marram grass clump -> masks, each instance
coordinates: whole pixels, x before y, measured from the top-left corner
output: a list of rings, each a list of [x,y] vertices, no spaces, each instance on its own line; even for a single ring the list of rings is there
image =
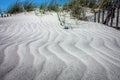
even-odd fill
[[[10,5],[10,9],[9,7],[7,12],[12,14],[15,13],[19,13],[23,11],[22,8],[21,4],[22,5],[19,1],[15,1],[17,2],[11,6]]]
[[[33,11],[37,6],[34,2],[30,1],[29,2],[28,0],[24,2],[23,5],[24,9],[27,11]]]
[[[47,9],[49,11],[56,11],[54,12],[58,11],[58,3],[57,5],[56,0],[53,0],[48,4]]]
[[[36,4],[31,1],[26,0],[25,2],[21,2],[18,0],[16,2],[16,3],[13,4],[13,5],[8,8],[7,13],[9,13],[13,14],[22,12],[27,11],[32,11],[37,7]]]

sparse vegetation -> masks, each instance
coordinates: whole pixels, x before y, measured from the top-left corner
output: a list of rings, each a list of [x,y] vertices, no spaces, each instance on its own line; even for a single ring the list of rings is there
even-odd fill
[[[7,12],[12,14],[15,13],[19,13],[23,11],[22,8],[21,4],[22,5],[18,0],[16,2],[16,3],[11,6],[10,5],[10,9],[9,7]]]
[[[81,14],[83,10],[82,11],[82,7],[87,7],[94,8],[96,4],[96,0],[68,0],[68,4],[67,2],[63,7],[63,10],[70,11],[72,16],[78,19],[81,19]],[[11,14],[16,13],[17,13],[25,11],[33,11],[35,7],[36,8],[37,7],[35,3],[33,3],[33,1],[26,0],[26,1],[21,3],[21,2],[18,1],[20,0],[17,0],[15,4],[14,4],[8,9],[8,13],[13,13]],[[59,11],[59,7],[62,7],[58,5],[56,1],[57,0],[51,0],[51,1],[48,5],[46,1],[46,0],[45,1],[45,3],[43,3],[39,6],[41,7],[39,8],[42,13],[45,13],[45,11],[53,11],[58,12]]]
[[[101,9],[105,6],[103,5],[106,4],[106,0],[99,0],[96,4],[97,9],[98,8],[102,8]],[[118,2],[118,0],[108,0],[112,3],[113,3],[117,4]]]
[[[45,4],[42,3],[40,6],[40,10],[42,10],[46,8]]]
[[[94,8],[96,5],[96,0],[89,0],[88,4],[85,5],[90,8]]]
[[[64,5],[64,10],[70,11],[72,16],[78,18],[76,19],[80,19],[81,11],[81,6],[83,3],[83,1],[81,0],[70,0],[72,1],[68,1],[70,2]]]
[[[57,11],[58,9],[58,3],[57,5],[56,0],[53,0],[48,4],[47,9],[49,11]]]
[[[35,10],[33,9],[37,7],[36,4],[32,1],[26,0],[23,4],[24,9],[27,11],[32,11]]]
[[[25,2],[19,2],[19,0],[17,0],[16,3],[11,6],[9,7],[11,8],[8,8],[7,12],[12,14],[17,13],[19,13],[25,11],[33,11],[36,6],[36,4],[31,1],[26,0]]]
[[[46,6],[46,2],[41,4],[40,5],[40,10],[44,15],[45,13],[47,4]]]
[[[58,8],[58,6],[56,2],[56,0],[51,0],[51,2],[47,4],[46,2],[42,3],[41,5],[40,3],[40,10],[47,11],[53,11],[57,12]]]
[[[68,3],[64,5],[63,9],[69,11],[70,11],[72,16],[78,19],[82,19],[81,16],[81,14],[85,14],[82,12],[86,12],[85,11],[83,7],[88,7],[92,9],[96,7],[96,0],[68,0]]]

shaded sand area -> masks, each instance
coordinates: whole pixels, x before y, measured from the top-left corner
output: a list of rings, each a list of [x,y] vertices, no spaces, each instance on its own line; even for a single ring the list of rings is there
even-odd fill
[[[76,28],[66,30],[62,28],[64,27],[60,25],[56,13],[49,14],[41,16],[36,16],[32,14],[23,15],[25,14],[23,14],[15,15],[11,17],[0,19],[0,80],[120,80],[120,31],[118,31],[112,28],[100,24],[89,22],[82,22],[82,21],[77,25],[73,25],[78,27]]]

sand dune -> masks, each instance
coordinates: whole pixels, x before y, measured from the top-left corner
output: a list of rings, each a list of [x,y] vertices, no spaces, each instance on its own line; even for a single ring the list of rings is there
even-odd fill
[[[53,13],[41,16],[36,16],[32,14],[26,14],[28,15],[21,14],[6,18],[0,18],[0,80],[120,80],[120,32],[112,28],[100,24],[89,22],[82,22],[82,21],[78,24],[77,24],[75,28],[67,30],[63,29],[63,26],[60,25],[57,16],[57,14]]]

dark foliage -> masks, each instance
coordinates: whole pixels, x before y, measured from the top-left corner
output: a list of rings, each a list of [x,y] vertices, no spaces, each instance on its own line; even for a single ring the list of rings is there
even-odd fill
[[[47,10],[50,11],[57,11],[58,9],[58,3],[57,5],[56,0],[52,0],[47,7]]]
[[[23,4],[24,9],[27,11],[33,11],[35,7],[36,8],[37,7],[35,3],[31,1],[26,0]]]
[[[22,5],[18,0],[16,2],[16,3],[11,6],[10,5],[10,9],[9,7],[7,12],[13,14],[14,13],[18,13],[23,11],[22,8],[21,4]]]
[[[33,11],[35,7],[36,8],[37,7],[36,4],[31,1],[26,0],[25,2],[19,2],[19,0],[17,0],[15,4],[14,4],[8,8],[7,13],[16,14],[14,13],[19,13],[25,11]]]

